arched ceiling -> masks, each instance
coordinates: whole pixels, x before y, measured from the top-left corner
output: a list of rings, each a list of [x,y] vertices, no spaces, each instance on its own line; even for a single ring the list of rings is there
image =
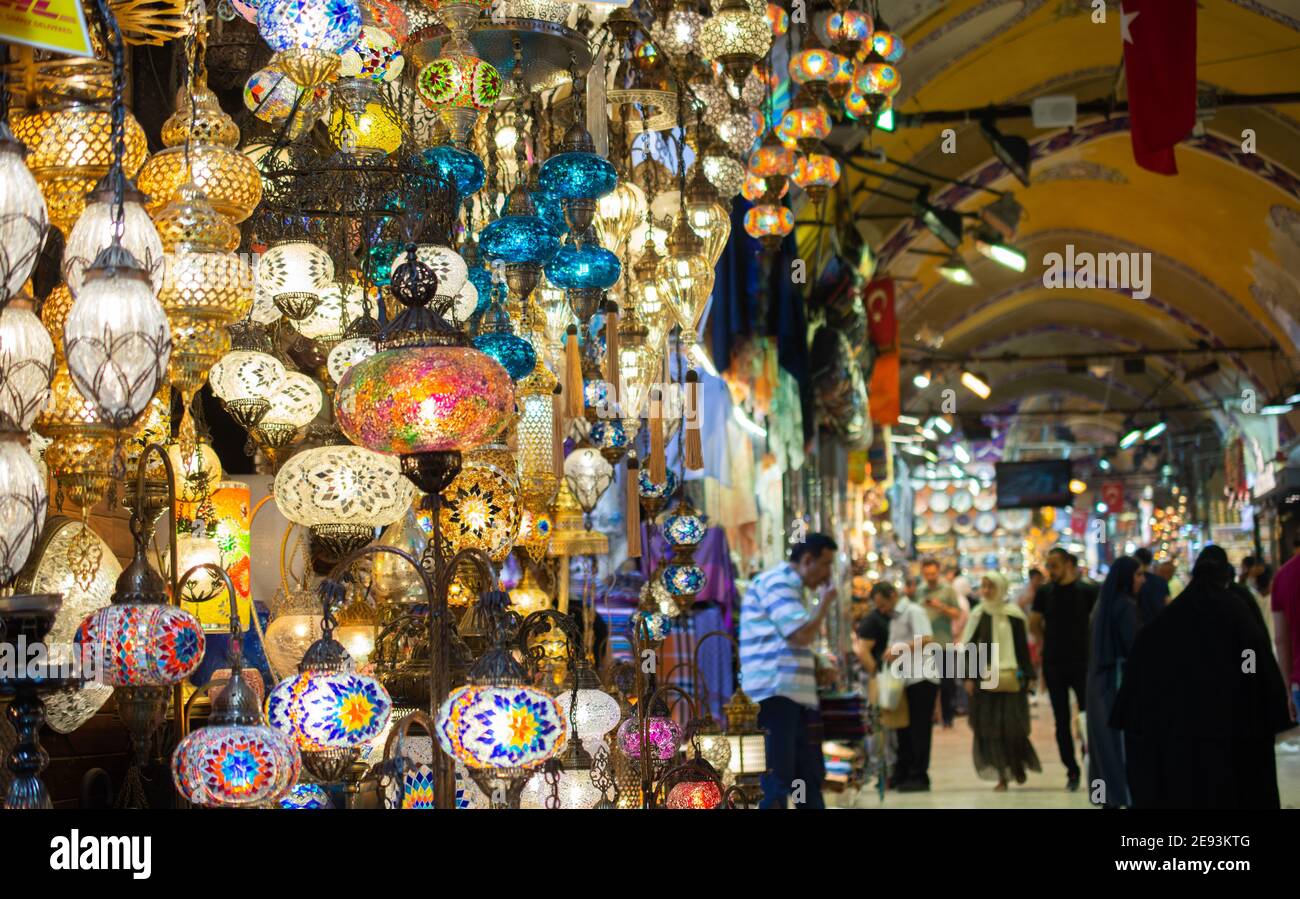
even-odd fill
[[[1100,429],[1120,430],[1127,411],[1174,405],[1206,407],[1249,388],[1265,398],[1294,385],[1300,313],[1300,105],[1220,108],[1176,151],[1179,175],[1165,178],[1135,165],[1125,115],[1081,117],[1074,130],[1036,130],[1028,119],[999,121],[1003,133],[1024,135],[1034,148],[1030,187],[1022,186],[995,158],[975,122],[846,135],[840,146],[860,144],[857,159],[823,209],[803,208],[800,222],[855,220],[877,252],[878,272],[900,278],[898,308],[904,352],[904,409],[934,408],[941,383],[917,392],[907,362],[928,346],[955,362],[972,355],[1096,353],[1094,372],[1070,373],[1062,360],[979,363],[995,387],[987,402],[962,391],[967,411],[1046,410],[1116,413],[1093,421]],[[910,47],[901,67],[904,87],[894,106],[902,114],[1027,102],[1041,95],[1072,94],[1082,101],[1124,97],[1118,3],[1108,4],[1106,24],[1092,22],[1092,4],[1078,0],[959,0],[947,3],[884,0],[881,10]],[[875,189],[910,197],[916,190],[863,173],[860,166],[922,183],[928,179],[868,156],[876,151],[927,171],[1012,193],[1025,209],[1013,243],[1027,253],[1028,269],[1020,274],[979,256],[968,237],[961,250],[977,284],[962,288],[939,277],[937,254],[946,248],[913,219],[909,205],[875,195]],[[1198,76],[1202,90],[1243,94],[1300,90],[1300,0],[1202,0],[1198,14]],[[1066,250],[1150,253],[1150,297],[1109,289],[1049,289],[1044,286],[1044,255]],[[1189,354],[1150,357],[1144,373],[1130,374],[1106,353],[1274,345],[1279,350],[1219,356],[1220,371],[1193,384],[1183,384],[1183,373],[1210,358]],[[937,205],[973,214],[996,198],[988,192],[934,181],[930,199]],[[1224,427],[1230,417],[1205,408],[1170,413],[1171,430],[1201,426],[1207,417]],[[797,233],[802,257],[816,256],[820,229],[808,226]],[[947,126],[955,131],[955,152],[945,153],[940,141]],[[1255,132],[1255,153],[1242,152],[1243,130]],[[1291,413],[1289,425],[1300,431],[1300,413]]]

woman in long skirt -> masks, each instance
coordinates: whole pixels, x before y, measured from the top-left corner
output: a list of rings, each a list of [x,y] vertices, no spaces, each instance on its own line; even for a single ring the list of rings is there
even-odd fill
[[[1134,557],[1122,556],[1113,563],[1102,586],[1092,614],[1090,652],[1087,680],[1087,729],[1089,793],[1093,803],[1111,809],[1131,806],[1126,769],[1125,747],[1122,731],[1109,725],[1122,680],[1124,667],[1138,629],[1139,614],[1137,597],[1145,580],[1141,564]]]
[[[962,636],[962,643],[984,650],[980,656],[997,670],[979,672],[965,683],[971,699],[969,719],[974,734],[973,755],[976,771],[981,778],[998,781],[995,790],[1006,791],[1010,778],[1022,785],[1029,771],[1041,772],[1041,765],[1030,740],[1030,723],[1028,687],[1034,674],[1028,646],[1027,616],[1016,604],[1007,602],[1008,582],[1001,574],[989,573],[981,581],[981,602],[972,612]]]

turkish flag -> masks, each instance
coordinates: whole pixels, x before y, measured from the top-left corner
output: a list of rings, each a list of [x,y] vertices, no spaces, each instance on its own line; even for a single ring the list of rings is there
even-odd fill
[[[866,287],[865,303],[868,320],[868,337],[878,352],[886,352],[897,348],[899,327],[895,307],[895,282],[890,277],[871,281]]]
[[[1160,174],[1175,175],[1177,171],[1173,147],[1191,133],[1196,117],[1196,0],[1122,0],[1121,29],[1128,94],[1131,136],[1135,161],[1140,167]]]

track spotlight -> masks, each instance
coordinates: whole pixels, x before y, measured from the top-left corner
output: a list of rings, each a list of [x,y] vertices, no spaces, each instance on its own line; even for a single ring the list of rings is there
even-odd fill
[[[991,393],[991,388],[986,379],[969,371],[963,371],[960,378],[962,385],[982,399],[987,399]]]
[[[964,286],[972,286],[976,283],[972,274],[960,254],[955,252],[939,265],[938,270],[941,276],[950,282]]]
[[[981,254],[994,261],[1017,272],[1025,272],[1027,265],[1027,258],[1025,253],[1017,248],[1003,241],[997,233],[987,228],[981,228],[976,237],[976,248]]]
[[[938,208],[929,202],[929,187],[921,189],[913,203],[914,215],[927,229],[952,250],[956,251],[962,242],[963,226],[962,215],[954,210]]]
[[[1029,175],[1031,156],[1029,144],[1026,138],[1014,135],[1006,135],[1000,132],[993,119],[985,119],[980,126],[981,133],[989,142],[996,156],[1026,188],[1031,184]]]

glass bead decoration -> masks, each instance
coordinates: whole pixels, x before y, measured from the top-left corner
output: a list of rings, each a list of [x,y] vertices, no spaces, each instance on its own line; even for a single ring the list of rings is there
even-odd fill
[[[92,613],[82,622],[76,637],[76,643],[93,646],[100,653],[101,675],[103,681],[115,687],[160,686],[175,684],[192,674],[202,661],[205,645],[203,629],[198,619],[188,612],[168,604],[112,604]]]
[[[339,53],[357,39],[362,27],[362,15],[360,7],[354,0],[262,0],[258,10],[257,23],[259,32],[274,51],[285,51],[299,49]]]
[[[469,449],[487,442],[500,431],[514,411],[513,383],[508,373],[495,361],[475,349],[464,347],[431,347],[384,351],[364,360],[346,372],[335,393],[335,409],[338,425],[352,442],[389,455]]]
[[[439,743],[444,751],[471,769],[533,768],[542,764],[559,750],[567,734],[567,725],[555,698],[545,692],[526,686],[496,687],[470,684],[454,690],[439,709],[437,727]]]

